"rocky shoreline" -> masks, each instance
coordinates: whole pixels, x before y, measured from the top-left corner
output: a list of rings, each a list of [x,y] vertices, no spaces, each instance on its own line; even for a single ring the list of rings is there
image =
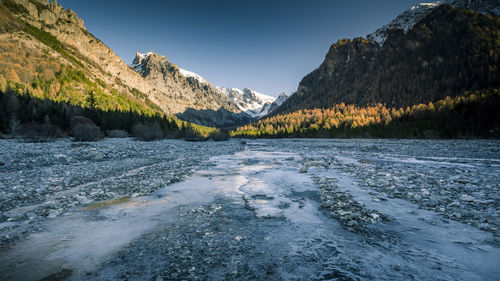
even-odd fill
[[[364,226],[368,224],[372,224],[380,222],[386,222],[392,219],[386,214],[381,213],[375,210],[371,210],[367,208],[361,203],[355,200],[352,195],[339,189],[339,186],[336,184],[337,180],[333,178],[325,177],[320,177],[314,176],[313,178],[320,188],[321,200],[321,207],[324,209],[329,210],[331,215],[342,224],[341,225],[348,230],[358,232],[365,231]]]
[[[356,186],[367,190],[371,193],[373,201],[378,202],[391,198],[403,199],[413,203],[424,209],[436,212],[442,216],[443,221],[451,220],[470,225],[493,234],[495,244],[500,244],[500,177],[498,173],[500,165],[500,150],[497,141],[456,141],[394,140],[387,141],[365,140],[332,140],[318,143],[312,140],[294,144],[301,147],[289,147],[290,150],[302,150],[307,157],[307,161],[321,161],[331,168],[352,177]],[[371,222],[370,213],[364,209],[360,203],[352,200],[351,196],[340,190],[336,189],[335,178],[316,177],[316,181],[322,192],[322,207],[331,211],[334,217],[347,227],[357,226],[361,222]],[[385,216],[378,216],[374,221],[385,220]],[[352,221],[353,214],[359,215]]]
[[[169,184],[181,181],[192,174],[195,170],[211,165],[207,160],[214,155],[231,154],[244,148],[237,141],[194,143],[175,140],[167,140],[152,142],[139,142],[128,139],[108,139],[104,141],[88,143],[77,143],[62,139],[52,143],[40,144],[1,140],[0,165],[0,245],[5,244],[36,230],[37,221],[55,218],[62,215],[72,208],[86,206],[90,208],[97,204],[115,204],[114,200],[125,201],[131,198],[149,194]]]

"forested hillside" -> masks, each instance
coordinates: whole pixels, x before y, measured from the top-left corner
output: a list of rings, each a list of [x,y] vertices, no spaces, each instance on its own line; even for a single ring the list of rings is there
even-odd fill
[[[321,66],[303,78],[299,85],[297,92],[272,114],[290,113],[301,109],[328,108],[340,103],[351,104],[363,107],[368,104],[382,103],[389,107],[404,107],[422,103],[435,102],[448,96],[453,97],[461,95],[467,91],[496,89],[500,87],[500,18],[490,15],[484,15],[472,11],[452,8],[443,4],[425,17],[406,33],[398,29],[391,30],[382,47],[373,40],[360,38],[342,40],[332,45]]]
[[[233,136],[240,137],[265,137],[269,138],[282,137],[318,137],[322,138],[347,137],[411,138],[460,138],[467,137],[500,138],[500,115],[497,111],[500,107],[500,89],[489,91],[480,91],[452,98],[448,97],[435,103],[420,104],[404,108],[387,107],[381,104],[363,107],[341,103],[327,109],[308,109],[266,118],[257,122],[239,128],[233,132]]]
[[[164,114],[134,110],[104,110],[97,106],[99,102],[94,95],[90,94],[83,107],[64,101],[55,101],[45,98],[40,98],[23,91],[25,86],[19,83],[10,83],[5,91],[0,91],[0,133],[7,133],[11,136],[20,136],[29,141],[46,141],[55,137],[61,137],[74,136],[83,140],[96,140],[106,135],[112,137],[118,137],[135,136],[143,140],[151,140],[163,138],[203,138],[218,133],[217,129],[184,122]],[[88,124],[90,122],[91,128],[78,128],[79,131],[75,131],[75,120],[82,120]]]
[[[232,135],[247,137],[348,137],[423,138],[500,137],[500,96],[500,18],[494,15],[482,14],[469,10],[453,8],[447,5],[440,5],[408,30],[396,29],[386,30],[388,34],[381,47],[373,38],[344,39],[333,44],[320,67],[303,78],[296,92],[268,117],[237,129]]]
[[[28,0],[18,1],[6,0],[0,2],[0,133],[12,135],[40,134],[46,136],[69,136],[71,127],[70,122],[73,117],[81,115],[89,117],[102,131],[121,130],[131,133],[135,124],[142,125],[156,132],[156,137],[179,137],[193,134],[185,132],[191,131],[198,135],[206,135],[215,130],[182,122],[171,116],[160,106],[158,100],[153,100],[155,96],[141,91],[139,88],[148,90],[148,83],[137,73],[126,65],[108,48],[85,29],[83,22],[73,11],[64,9],[55,3],[39,0]],[[89,50],[82,47],[78,50],[79,41],[83,47],[89,45]],[[65,41],[63,43],[55,34]],[[87,56],[82,53],[88,51]]]

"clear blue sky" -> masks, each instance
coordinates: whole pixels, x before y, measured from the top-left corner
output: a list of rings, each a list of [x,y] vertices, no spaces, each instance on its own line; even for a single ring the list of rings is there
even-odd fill
[[[301,1],[285,0],[255,0],[249,1],[227,0],[132,1],[124,0],[58,0],[64,8],[74,10],[85,22],[87,29],[106,44],[129,65],[136,52],[154,51],[165,56],[172,62],[188,70],[198,73],[216,85],[225,87],[252,88],[260,92],[275,96],[283,91],[287,93],[295,91],[302,77],[320,65],[331,44],[340,39],[365,36],[390,21],[403,11],[420,2],[413,0],[305,0]]]

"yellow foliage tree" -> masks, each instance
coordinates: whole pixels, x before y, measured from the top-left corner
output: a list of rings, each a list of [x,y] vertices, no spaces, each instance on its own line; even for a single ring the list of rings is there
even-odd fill
[[[6,79],[14,82],[18,82],[17,83],[21,82],[19,77],[14,69],[10,69],[7,73],[7,75]]]

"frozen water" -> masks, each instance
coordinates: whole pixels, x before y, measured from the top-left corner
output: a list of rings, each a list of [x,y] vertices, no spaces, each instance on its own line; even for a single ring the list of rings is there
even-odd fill
[[[180,280],[220,280],[227,279],[250,280],[430,280],[494,280],[500,273],[497,263],[500,258],[499,239],[499,209],[500,141],[348,140],[272,140],[248,141],[244,148],[237,142],[192,144],[176,141],[149,143],[110,140],[75,149],[70,142],[51,144],[50,153],[37,150],[38,146],[5,142],[0,144],[13,149],[1,150],[0,176],[4,219],[1,235],[16,235],[15,243],[6,238],[0,252],[0,279],[36,280],[49,276],[64,276],[76,280]],[[307,173],[298,173],[304,164],[313,161],[328,163],[328,168],[310,168]],[[36,214],[39,208],[53,210],[46,216]],[[64,196],[76,204],[60,205]],[[85,158],[91,151],[105,155]],[[40,193],[30,190],[56,186]],[[12,210],[24,215],[19,219],[14,216]],[[28,156],[17,162],[21,153]],[[24,184],[28,181],[35,186],[29,188]],[[27,175],[37,177],[33,181]]]
[[[217,143],[213,142],[201,143],[191,143],[175,140],[168,140],[152,142],[140,142],[124,139],[106,139],[105,141],[90,143],[75,143],[68,140],[61,140],[51,143],[22,143],[15,141],[0,140],[0,213],[0,244],[14,240],[18,237],[30,232],[33,227],[38,227],[37,221],[56,217],[75,207],[126,196],[133,197],[149,194],[167,185],[183,180],[195,170],[207,164],[205,160],[214,155],[233,153],[243,148],[238,142]]]

